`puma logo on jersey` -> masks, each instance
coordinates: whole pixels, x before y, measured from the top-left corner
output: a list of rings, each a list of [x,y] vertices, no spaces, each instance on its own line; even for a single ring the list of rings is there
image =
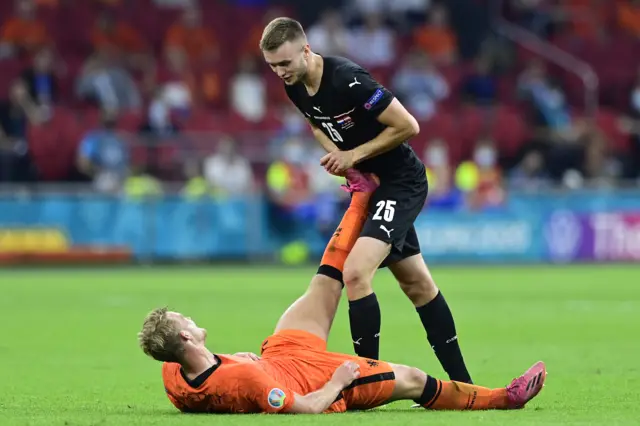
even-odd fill
[[[316,110],[321,114],[322,114],[322,112],[320,108],[315,106],[312,108]]]
[[[350,85],[348,85],[350,88],[356,85],[362,84],[361,83],[357,81],[357,77],[354,77],[354,81],[348,84]]]
[[[395,230],[393,229],[390,230],[388,229],[383,225],[380,225],[380,229],[381,229],[386,232],[389,238],[391,238],[391,232]]]

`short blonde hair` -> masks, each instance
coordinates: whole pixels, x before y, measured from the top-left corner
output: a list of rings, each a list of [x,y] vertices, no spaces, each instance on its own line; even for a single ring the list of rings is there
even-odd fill
[[[300,38],[307,39],[302,26],[298,21],[293,19],[284,17],[280,17],[271,21],[264,29],[260,43],[260,49],[263,51],[273,51],[277,49],[286,42],[296,40]]]
[[[184,347],[180,337],[180,328],[174,319],[169,318],[168,313],[168,309],[166,307],[153,310],[146,317],[144,321],[142,331],[138,333],[138,338],[139,344],[145,354],[159,361],[168,362],[175,362],[179,363],[182,359]]]

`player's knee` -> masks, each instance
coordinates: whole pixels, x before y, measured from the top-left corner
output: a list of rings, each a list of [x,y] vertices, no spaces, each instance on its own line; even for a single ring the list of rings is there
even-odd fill
[[[347,262],[347,263],[343,272],[343,279],[345,286],[349,290],[367,290],[371,287],[370,276],[372,271],[365,270],[367,269],[353,262]]]

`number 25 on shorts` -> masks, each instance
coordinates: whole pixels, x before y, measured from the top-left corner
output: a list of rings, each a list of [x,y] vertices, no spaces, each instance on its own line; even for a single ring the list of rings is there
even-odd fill
[[[372,220],[380,220],[384,219],[384,221],[388,222],[392,222],[395,214],[395,210],[394,206],[396,205],[396,201],[392,200],[382,200],[376,203],[377,208]]]

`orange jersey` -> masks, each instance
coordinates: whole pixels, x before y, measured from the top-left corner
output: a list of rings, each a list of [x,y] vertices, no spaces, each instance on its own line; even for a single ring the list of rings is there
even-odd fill
[[[330,413],[374,408],[388,401],[395,386],[395,376],[390,365],[384,362],[326,351],[326,343],[317,336],[298,330],[285,330],[267,338],[263,344],[261,361],[253,361],[228,355],[216,355],[219,363],[207,372],[208,376],[198,387],[191,387],[184,377],[179,364],[165,363],[162,369],[165,390],[171,402],[180,410],[186,412],[227,413],[288,413],[293,405],[295,394],[304,395],[322,388],[330,379],[336,369],[346,360],[355,360],[360,366],[362,376],[342,392],[325,412]]]

